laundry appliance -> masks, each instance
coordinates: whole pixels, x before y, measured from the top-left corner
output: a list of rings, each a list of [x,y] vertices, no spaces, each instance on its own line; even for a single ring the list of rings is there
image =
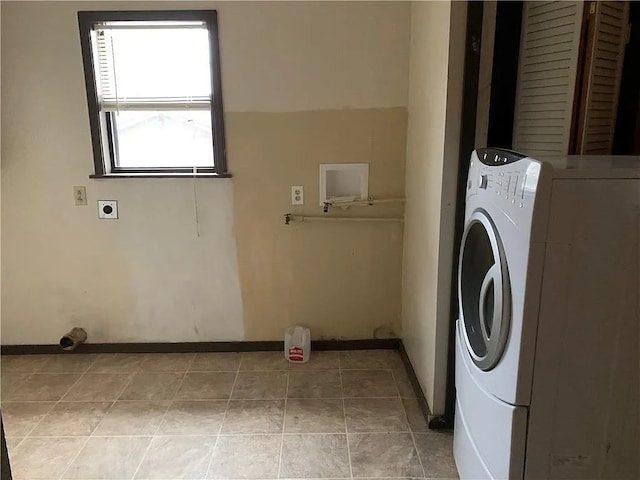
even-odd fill
[[[478,149],[472,154],[466,190],[465,226],[460,253],[458,273],[459,318],[457,322],[455,368],[456,402],[454,454],[461,479],[640,479],[640,358],[639,354],[640,238],[640,157],[572,156],[539,160],[501,149]]]

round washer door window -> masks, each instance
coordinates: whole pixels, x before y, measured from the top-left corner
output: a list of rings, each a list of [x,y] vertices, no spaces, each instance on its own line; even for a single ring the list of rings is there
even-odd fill
[[[495,367],[502,357],[508,337],[511,316],[510,305],[511,294],[507,267],[502,244],[492,221],[483,210],[477,210],[468,222],[463,235],[458,274],[458,297],[460,318],[464,328],[464,336],[469,353],[476,365],[483,370],[488,371]]]

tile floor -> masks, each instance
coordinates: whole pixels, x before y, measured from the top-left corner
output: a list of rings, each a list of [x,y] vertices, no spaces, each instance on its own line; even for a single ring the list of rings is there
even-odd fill
[[[450,479],[457,477],[452,455],[452,435],[428,430],[397,351],[366,350],[339,352],[314,352],[308,365],[289,365],[279,352],[244,353],[52,355],[2,356],[2,410],[14,480],[101,479],[212,479],[407,478]]]

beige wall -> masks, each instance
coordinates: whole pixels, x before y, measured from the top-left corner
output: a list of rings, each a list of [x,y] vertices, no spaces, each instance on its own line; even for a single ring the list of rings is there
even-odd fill
[[[72,325],[85,326],[93,342],[159,341],[273,340],[282,338],[284,326],[296,323],[311,325],[314,337],[371,338],[378,328],[399,333],[402,232],[401,225],[356,223],[283,225],[283,214],[290,211],[290,185],[305,186],[305,206],[297,212],[318,213],[318,163],[370,162],[370,194],[396,197],[403,196],[410,10],[408,3],[287,3],[3,2],[2,19],[2,344],[53,343]],[[219,13],[222,70],[229,167],[234,179],[199,179],[196,183],[202,236],[196,237],[193,181],[185,179],[130,179],[90,180],[92,157],[76,13],[83,9],[147,9],[154,8],[216,8]],[[118,199],[121,217],[118,221],[97,220],[97,199]],[[345,215],[402,215],[401,206],[348,211]],[[87,185],[88,207],[73,206],[73,185]]]
[[[314,1],[310,2],[244,2],[235,2],[210,2],[219,11],[221,54],[225,107],[226,111],[261,112],[306,111],[352,108],[377,108],[406,106],[408,83],[409,2]],[[200,9],[209,2],[196,3]]]
[[[318,215],[320,211],[318,193],[318,164],[324,162],[370,162],[370,193],[386,198],[403,196],[406,113],[405,108],[359,110],[329,110],[313,112],[248,114],[238,113],[229,115],[229,150],[237,153],[234,171],[236,230],[245,314],[246,335],[248,339],[279,339],[286,325],[301,323],[310,327],[315,338],[372,338],[380,326],[399,334],[400,320],[402,225],[398,223],[314,222],[284,225],[282,213],[291,212]],[[346,215],[402,216],[402,205],[353,209]],[[305,189],[305,208],[290,207],[290,185],[303,185]]]
[[[411,17],[410,67],[407,144],[405,229],[404,234],[402,310],[402,338],[433,415],[443,414],[444,409],[450,292],[458,153],[464,50],[466,4],[462,2],[417,2],[412,4]]]

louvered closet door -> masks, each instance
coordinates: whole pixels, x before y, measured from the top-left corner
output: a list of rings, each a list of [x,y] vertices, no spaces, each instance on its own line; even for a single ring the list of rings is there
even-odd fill
[[[586,95],[580,120],[579,150],[579,154],[610,154],[612,150],[617,111],[619,92],[627,34],[629,2],[611,1],[593,2],[594,11],[592,22],[594,31],[592,44],[590,44],[587,58]]]
[[[514,124],[513,145],[514,150],[533,156],[560,155],[568,153],[571,131],[572,114],[579,52],[583,9],[583,3],[562,1],[540,2],[524,2],[523,18]]]

